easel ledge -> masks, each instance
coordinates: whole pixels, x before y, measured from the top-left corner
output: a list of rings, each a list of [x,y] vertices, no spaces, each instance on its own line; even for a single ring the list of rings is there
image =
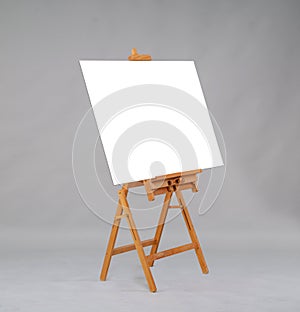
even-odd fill
[[[193,192],[198,192],[197,183],[197,178],[196,174],[202,172],[201,168],[196,170],[193,170],[165,175],[158,176],[154,178],[150,179],[127,183],[122,186],[127,189],[137,187],[144,186],[146,190],[149,202],[155,200],[155,195],[159,195],[164,194],[171,191],[179,191],[189,189],[191,188]]]

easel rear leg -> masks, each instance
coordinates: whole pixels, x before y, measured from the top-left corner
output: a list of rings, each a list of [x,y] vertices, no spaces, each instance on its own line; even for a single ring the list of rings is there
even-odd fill
[[[191,239],[196,245],[195,251],[200,265],[202,270],[203,274],[208,274],[209,271],[202,250],[196,233],[194,228],[187,208],[183,197],[181,191],[176,191],[176,196],[180,205],[182,205],[182,214],[186,224]]]

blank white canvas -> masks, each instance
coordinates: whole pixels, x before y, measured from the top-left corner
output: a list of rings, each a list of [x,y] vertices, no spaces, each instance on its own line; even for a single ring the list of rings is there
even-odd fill
[[[224,165],[222,159],[207,108],[205,100],[195,66],[193,61],[104,61],[84,60],[80,63],[91,103],[114,185],[135,181],[152,178],[158,175],[168,174],[202,168],[203,169]]]

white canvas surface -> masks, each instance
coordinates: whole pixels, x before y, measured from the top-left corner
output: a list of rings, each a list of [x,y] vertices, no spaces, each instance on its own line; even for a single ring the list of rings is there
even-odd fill
[[[152,178],[158,175],[168,174],[201,168],[205,169],[223,165],[222,159],[207,108],[205,100],[195,66],[193,61],[112,61],[84,60],[80,63],[93,110],[114,185],[118,184]]]

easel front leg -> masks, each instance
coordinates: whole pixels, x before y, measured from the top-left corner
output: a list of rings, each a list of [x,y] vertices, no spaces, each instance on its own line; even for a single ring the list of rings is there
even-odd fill
[[[127,192],[129,192],[125,189],[122,189],[119,193],[121,203],[125,213],[127,215],[127,219],[129,226],[130,231],[136,248],[141,264],[147,281],[149,288],[151,292],[155,292],[156,291],[156,287],[152,274],[148,265],[145,253],[134,221],[127,200]]]
[[[182,205],[182,214],[184,218],[191,239],[196,245],[195,251],[200,265],[202,270],[203,274],[208,274],[209,271],[202,250],[196,233],[191,220],[188,210],[183,197],[181,191],[176,191],[176,196],[180,205]]]
[[[155,242],[152,246],[150,253],[151,256],[157,252],[161,237],[165,222],[169,206],[173,192],[167,192],[165,196],[164,202],[161,213],[159,218],[159,222],[157,226],[156,232],[154,238]],[[150,260],[152,261],[149,261],[149,266],[153,266],[154,262],[154,260]]]
[[[100,276],[100,280],[105,281],[106,279],[110,263],[111,262],[112,252],[114,248],[119,228],[120,222],[120,218],[116,218],[121,215],[123,210],[120,200],[119,200],[117,209],[114,221],[114,223],[112,227],[110,236],[105,256]]]

